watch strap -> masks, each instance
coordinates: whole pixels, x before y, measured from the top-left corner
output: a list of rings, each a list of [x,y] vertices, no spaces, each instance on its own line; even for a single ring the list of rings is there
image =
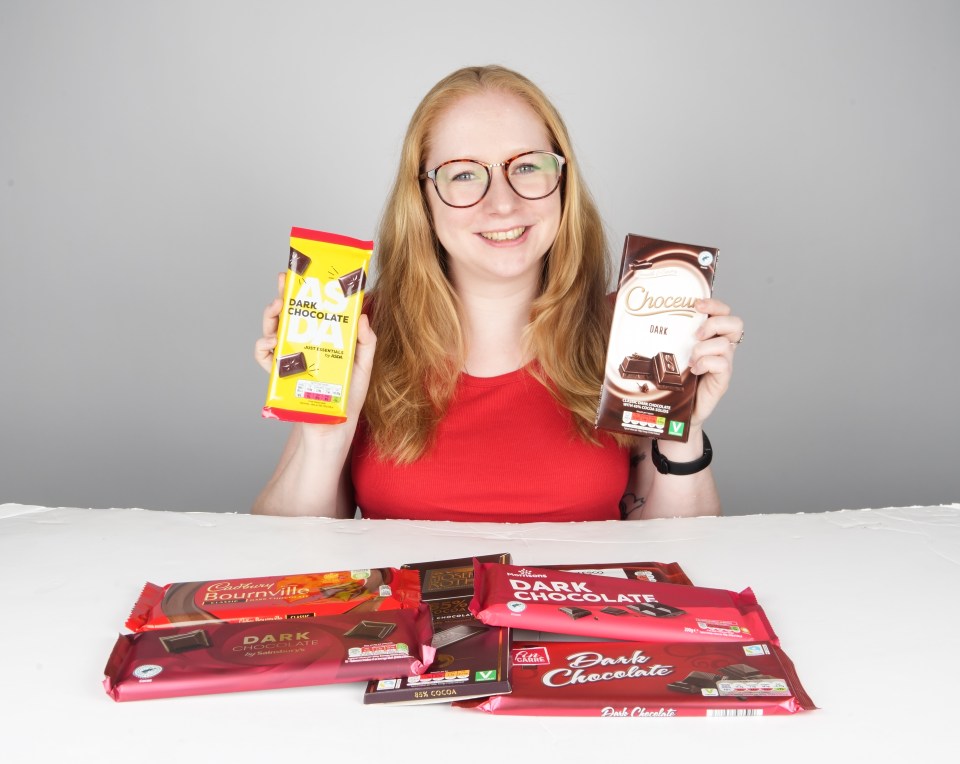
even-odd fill
[[[662,455],[658,447],[658,441],[653,439],[651,453],[653,463],[660,474],[685,475],[690,475],[701,471],[712,463],[713,453],[711,444],[705,432],[702,431],[703,445],[703,453],[699,458],[688,462],[672,462]]]

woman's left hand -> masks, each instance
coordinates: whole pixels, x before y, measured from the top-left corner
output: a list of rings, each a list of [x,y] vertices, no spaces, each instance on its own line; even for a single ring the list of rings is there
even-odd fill
[[[735,351],[743,337],[744,325],[742,318],[731,315],[730,307],[718,299],[704,299],[697,302],[697,312],[706,313],[708,317],[696,334],[698,341],[692,351],[690,361],[691,372],[699,377],[691,425],[703,425],[729,387]]]

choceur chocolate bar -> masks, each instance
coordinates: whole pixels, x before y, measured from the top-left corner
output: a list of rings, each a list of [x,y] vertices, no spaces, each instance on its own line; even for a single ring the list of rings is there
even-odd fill
[[[697,378],[688,367],[697,331],[708,316],[696,310],[697,300],[711,297],[718,257],[717,248],[686,244],[630,234],[625,239],[605,367],[605,374],[597,411],[596,427],[615,432],[686,442],[697,386]]]

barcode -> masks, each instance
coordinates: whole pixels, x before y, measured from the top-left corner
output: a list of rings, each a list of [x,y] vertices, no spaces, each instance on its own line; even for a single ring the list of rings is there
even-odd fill
[[[707,717],[738,717],[763,716],[763,709],[707,709],[706,714]]]

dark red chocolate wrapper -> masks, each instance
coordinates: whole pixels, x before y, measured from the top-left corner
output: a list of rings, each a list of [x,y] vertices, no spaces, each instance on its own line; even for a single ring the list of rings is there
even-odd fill
[[[422,605],[415,609],[400,609],[383,612],[354,612],[326,617],[251,623],[208,622],[199,626],[174,627],[119,636],[106,666],[104,688],[114,700],[121,701],[318,685],[423,674],[433,660],[436,650],[431,646],[432,630],[429,607]]]
[[[484,624],[551,633],[633,641],[657,641],[661,642],[762,641],[778,643],[778,638],[750,589],[737,593],[725,590],[595,576],[542,568],[482,563],[476,561],[474,578],[475,593],[470,605],[470,612]]]
[[[512,693],[477,700],[457,702],[453,705],[498,714],[560,716],[663,718],[690,716],[731,717],[791,714],[817,708],[800,683],[791,659],[776,645],[764,642],[744,644],[724,643],[695,644],[691,643],[658,644],[641,642],[520,642],[514,644],[511,672]]]

